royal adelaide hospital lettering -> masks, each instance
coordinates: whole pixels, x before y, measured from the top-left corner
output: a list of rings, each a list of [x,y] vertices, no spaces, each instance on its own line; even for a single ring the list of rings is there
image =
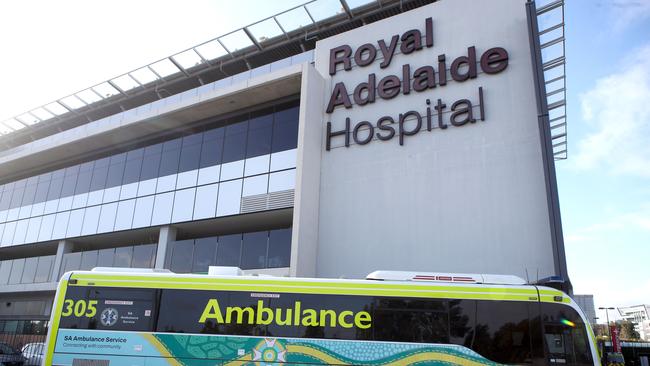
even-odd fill
[[[414,66],[407,64],[402,65],[400,75],[387,75],[383,76],[372,73],[368,74],[367,80],[349,88],[343,81],[335,83],[326,108],[326,113],[330,115],[342,106],[346,109],[358,108],[413,93],[422,93],[446,86],[449,81],[462,82],[477,78],[480,70],[486,74],[498,74],[508,67],[508,53],[503,47],[493,47],[481,52],[474,46],[468,46],[465,54],[449,60],[444,53],[438,55],[430,65]],[[344,146],[349,147],[351,137],[357,145],[365,145],[374,140],[387,141],[397,137],[400,145],[404,145],[406,137],[415,135],[424,129],[431,132],[434,127],[444,131],[450,126],[459,127],[478,120],[485,121],[485,92],[483,86],[478,86],[473,103],[469,98],[459,99],[449,104],[441,98],[426,98],[422,103],[426,112],[422,113],[415,110],[404,111],[396,115],[383,115],[374,122],[363,120],[352,126],[350,118],[346,116],[344,129],[334,130],[331,121],[327,121],[326,148],[328,152],[332,147],[332,140],[336,138],[344,138]],[[426,18],[424,34],[418,29],[409,30],[400,35],[394,35],[388,40],[378,40],[376,44],[366,43],[354,49],[347,44],[330,49],[329,62],[329,73],[332,77],[339,73],[351,71],[353,61],[358,67],[363,68],[381,60],[379,65],[380,69],[388,68],[397,52],[406,55],[434,47],[433,24],[432,18]],[[478,111],[474,111],[474,104],[478,104]]]

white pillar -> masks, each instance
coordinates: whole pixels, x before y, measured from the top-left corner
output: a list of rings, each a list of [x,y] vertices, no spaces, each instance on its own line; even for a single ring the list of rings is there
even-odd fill
[[[154,269],[164,269],[165,259],[169,250],[171,250],[170,243],[176,240],[176,236],[177,232],[176,228],[171,226],[164,226],[160,228],[159,235],[159,239],[157,247],[156,257]]]
[[[73,243],[65,240],[60,240],[58,243],[57,252],[55,257],[54,264],[52,270],[51,282],[58,282],[60,277],[60,272],[64,264],[63,261],[64,254],[72,252],[73,248]]]
[[[302,78],[299,120],[299,129],[297,151],[296,183],[294,204],[290,269],[290,276],[307,277],[316,277],[319,216],[321,154],[323,149],[323,131],[321,118],[323,109],[322,98],[314,97],[325,95],[326,85],[324,80],[311,64],[304,64]]]

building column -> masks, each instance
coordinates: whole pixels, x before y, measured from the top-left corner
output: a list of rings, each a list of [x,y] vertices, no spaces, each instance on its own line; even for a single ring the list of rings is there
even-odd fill
[[[60,278],[60,272],[64,264],[63,260],[64,254],[72,252],[73,248],[73,243],[69,241],[63,240],[58,241],[58,245],[53,267],[52,269],[51,282],[58,282]]]
[[[165,262],[168,252],[171,248],[170,244],[176,240],[176,236],[177,232],[176,228],[172,226],[164,226],[160,228],[159,235],[159,239],[157,247],[156,257],[154,269],[164,269]]]
[[[321,98],[314,98],[310,96],[326,94],[326,84],[322,77],[311,64],[304,64],[302,76],[297,153],[296,162],[296,181],[291,245],[290,276],[296,277],[314,277],[318,275],[316,268],[319,236],[320,182],[321,161],[323,135],[322,123],[319,119],[322,115],[323,106]]]

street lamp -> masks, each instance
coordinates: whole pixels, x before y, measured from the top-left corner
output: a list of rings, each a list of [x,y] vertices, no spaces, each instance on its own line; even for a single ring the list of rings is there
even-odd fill
[[[600,307],[597,309],[601,310],[605,310],[606,314],[607,324],[607,328],[610,341],[610,342],[612,341],[610,328],[609,327],[609,323],[608,310],[613,310],[616,308],[612,307]]]

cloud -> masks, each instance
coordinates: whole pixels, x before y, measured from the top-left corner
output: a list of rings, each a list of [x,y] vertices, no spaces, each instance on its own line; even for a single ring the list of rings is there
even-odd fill
[[[604,4],[611,15],[613,22],[612,28],[617,34],[623,31],[627,28],[650,17],[650,1],[644,0],[609,0]],[[600,6],[603,3],[599,3]]]
[[[576,285],[574,288],[574,293],[579,294],[593,294],[596,308],[601,307],[619,307],[643,304],[647,304],[649,300],[647,294],[650,293],[650,280],[640,281],[636,281],[633,286],[629,286],[630,279],[620,279],[615,276],[587,279],[579,279],[573,276],[572,279]],[[611,321],[620,317],[617,310],[610,310],[609,315]],[[604,312],[598,311],[599,323],[605,323],[605,316]]]
[[[574,292],[580,294],[594,294],[596,306],[626,306],[646,303],[650,303],[650,278],[647,273],[647,259],[650,255],[650,249],[647,245],[647,240],[650,236],[650,205],[642,204],[638,209],[610,216],[604,221],[567,231],[565,235],[565,244],[570,277],[574,287]],[[602,316],[601,321],[604,321],[604,313],[597,316]],[[611,318],[616,312],[610,312]]]
[[[578,142],[578,151],[573,163],[580,169],[595,169],[609,172],[650,178],[650,117],[650,44],[635,51],[620,69],[621,71],[596,81],[595,87],[581,95],[582,116],[592,130],[587,136]]]
[[[650,205],[642,205],[638,210],[622,213],[609,217],[607,221],[600,222],[572,230],[566,233],[565,238],[566,245],[581,244],[592,244],[609,235],[616,235],[622,232],[629,233],[635,232],[648,233],[650,236]]]

